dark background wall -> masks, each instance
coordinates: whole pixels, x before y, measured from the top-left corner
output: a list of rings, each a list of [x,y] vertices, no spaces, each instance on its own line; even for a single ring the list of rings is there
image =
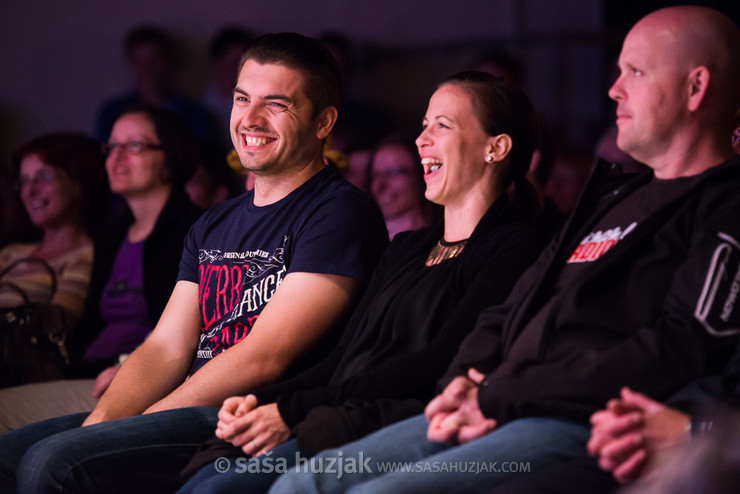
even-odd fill
[[[180,90],[197,99],[208,81],[207,42],[225,24],[241,24],[257,35],[266,32],[295,31],[314,36],[330,30],[345,33],[351,40],[360,63],[355,92],[387,109],[401,125],[417,128],[434,84],[449,73],[466,68],[475,52],[483,46],[495,45],[520,59],[526,70],[524,85],[538,108],[544,122],[564,139],[588,145],[611,116],[611,106],[606,96],[612,59],[626,28],[651,9],[670,2],[640,2],[601,0],[375,0],[371,1],[339,0],[128,0],[124,1],[46,0],[0,0],[0,163],[5,166],[11,148],[40,133],[59,130],[92,131],[95,114],[101,101],[130,88],[130,80],[122,59],[121,42],[127,30],[138,23],[156,23],[174,34],[178,49],[175,81]],[[734,15],[738,7],[728,7]]]

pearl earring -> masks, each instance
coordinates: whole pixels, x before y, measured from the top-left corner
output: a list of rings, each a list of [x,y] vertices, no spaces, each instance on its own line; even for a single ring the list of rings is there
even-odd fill
[[[489,154],[486,158],[486,162],[488,163],[492,163],[493,161],[493,157],[490,155]]]

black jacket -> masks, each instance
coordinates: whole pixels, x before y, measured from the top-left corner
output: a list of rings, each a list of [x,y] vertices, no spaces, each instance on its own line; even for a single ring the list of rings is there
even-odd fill
[[[143,246],[143,287],[148,313],[152,326],[156,324],[170,296],[177,277],[184,239],[191,226],[202,213],[201,209],[192,204],[184,192],[174,190],[159,216],[152,232],[145,240]],[[83,314],[71,340],[70,348],[74,360],[79,363],[82,355],[87,347],[97,336],[104,327],[105,323],[100,311],[100,302],[104,287],[110,276],[114,260],[133,218],[127,210],[124,214],[118,215],[106,225],[105,234],[95,241],[95,254],[88,293]],[[85,374],[94,373],[96,369],[79,370],[75,372]]]
[[[463,343],[439,389],[472,366],[488,374],[477,395],[482,412],[501,423],[525,416],[549,416],[585,422],[625,385],[661,401],[698,377],[720,371],[738,342],[740,316],[735,307],[740,271],[740,160],[736,159],[703,172],[692,188],[642,221],[634,230],[562,290],[559,303],[543,326],[523,331],[531,317],[546,300],[578,235],[625,195],[652,178],[651,171],[625,182],[613,165],[596,168],[574,212],[559,235],[532,268],[520,279],[506,303],[484,310],[475,329]]]
[[[459,258],[454,274],[446,283],[458,287],[449,293],[464,294],[436,333],[422,349],[401,351],[404,342],[409,335],[399,334],[396,354],[349,376],[339,365],[328,386],[297,391],[278,397],[277,404],[283,420],[292,427],[302,450],[312,452],[351,441],[389,424],[418,413],[434,394],[434,383],[444,372],[464,337],[474,326],[478,315],[484,307],[496,301],[503,301],[520,275],[537,257],[548,239],[540,225],[532,222],[533,211],[526,206],[527,200],[518,197],[512,204],[504,195],[494,203],[478,224]],[[396,238],[375,273],[382,282],[406,263],[423,262],[432,246],[442,235],[442,225],[430,231],[409,232]],[[372,282],[362,301],[373,300],[375,286]],[[421,333],[423,328],[411,326],[404,332]]]

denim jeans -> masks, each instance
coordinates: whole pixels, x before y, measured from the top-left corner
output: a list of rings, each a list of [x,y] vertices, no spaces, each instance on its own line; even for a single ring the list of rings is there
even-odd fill
[[[199,470],[176,494],[208,494],[242,492],[253,494],[267,492],[272,484],[279,475],[294,467],[300,455],[302,463],[306,461],[306,457],[297,447],[296,440],[292,439],[278,446],[269,452],[257,458],[244,457],[234,458],[220,458],[213,463],[207,465]]]
[[[340,474],[335,472],[309,473],[290,471],[278,479],[271,488],[270,493],[331,493],[350,492],[355,493],[376,492],[381,493],[486,492],[493,486],[529,472],[535,472],[547,465],[585,455],[585,444],[589,436],[589,427],[562,420],[543,418],[529,418],[513,421],[478,439],[459,446],[431,442],[426,439],[427,421],[422,414],[385,428],[367,437],[338,449],[323,451],[311,461],[333,458],[342,460],[346,466],[351,457],[358,463],[366,461],[364,468],[347,470]]]
[[[580,494],[604,494],[622,492],[618,483],[613,478],[610,472],[601,470],[598,465],[598,459],[584,455],[569,462],[556,464],[538,471],[536,475],[521,476],[491,491],[487,494],[527,494],[547,492],[549,494],[571,494],[576,492]],[[705,492],[695,487],[694,492]],[[661,492],[672,492],[664,490]]]
[[[174,491],[182,482],[178,474],[201,443],[212,436],[217,422],[217,409],[209,407],[193,407],[166,411],[116,420],[85,427],[80,426],[87,414],[77,414],[50,419],[12,431],[0,437],[0,481],[4,492],[15,492],[16,484],[18,493],[61,492],[130,492],[137,493]]]

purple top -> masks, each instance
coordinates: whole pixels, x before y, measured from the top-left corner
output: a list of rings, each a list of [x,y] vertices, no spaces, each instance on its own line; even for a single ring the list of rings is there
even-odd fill
[[[106,323],[105,327],[84,353],[84,360],[93,361],[114,358],[123,353],[130,353],[143,341],[154,327],[148,317],[143,289],[142,272],[142,262],[143,242],[133,243],[125,238],[115,258],[110,278],[106,284],[100,302],[102,315]]]

